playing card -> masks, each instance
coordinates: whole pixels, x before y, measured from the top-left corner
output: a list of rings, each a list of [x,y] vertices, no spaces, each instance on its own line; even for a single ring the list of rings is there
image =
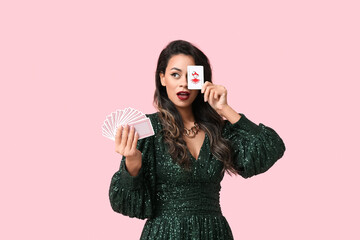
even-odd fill
[[[204,73],[203,66],[199,65],[191,65],[187,66],[187,73],[188,89],[199,89],[201,90],[204,83]]]
[[[138,118],[142,118],[143,116],[145,117],[141,112],[135,109],[132,109],[131,115],[128,117],[127,122],[133,122],[135,121],[140,119]]]
[[[135,130],[139,135],[139,139],[140,139],[154,135],[154,131],[149,118],[146,118],[139,121],[128,123],[129,126],[134,126]]]
[[[109,114],[106,118],[102,126],[102,135],[112,140],[115,140],[116,133],[119,126],[127,124],[131,126],[132,124],[135,128],[135,130],[139,135],[139,139],[140,139],[154,135],[153,127],[152,127],[150,119],[146,117],[146,115],[139,111],[135,109],[129,107],[122,110],[117,110]]]

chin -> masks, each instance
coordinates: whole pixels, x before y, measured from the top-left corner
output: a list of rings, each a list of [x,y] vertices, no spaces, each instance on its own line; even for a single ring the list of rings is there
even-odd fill
[[[174,105],[179,108],[189,108],[187,107],[192,106],[193,100],[191,103],[190,101],[185,103],[183,102],[175,101],[177,102],[173,102]]]

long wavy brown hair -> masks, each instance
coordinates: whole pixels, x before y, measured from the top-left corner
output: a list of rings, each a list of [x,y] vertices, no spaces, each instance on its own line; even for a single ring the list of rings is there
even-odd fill
[[[173,56],[179,54],[185,54],[193,57],[196,65],[202,65],[204,68],[204,80],[212,82],[212,73],[210,64],[206,55],[194,45],[184,40],[177,40],[169,43],[162,51],[158,59],[155,76],[156,88],[154,96],[154,105],[159,111],[159,116],[163,127],[162,132],[164,140],[168,147],[172,159],[185,169],[190,171],[191,167],[190,157],[187,151],[186,141],[183,139],[184,127],[182,119],[180,114],[173,103],[168,97],[165,86],[161,86],[160,73],[164,74],[169,60]],[[224,164],[223,172],[226,170],[230,176],[232,173],[237,174],[232,158],[231,144],[221,136],[222,129],[224,125],[224,119],[210,106],[208,102],[204,102],[203,94],[198,94],[192,104],[192,108],[195,120],[201,129],[206,132],[210,141],[211,151],[214,156]]]

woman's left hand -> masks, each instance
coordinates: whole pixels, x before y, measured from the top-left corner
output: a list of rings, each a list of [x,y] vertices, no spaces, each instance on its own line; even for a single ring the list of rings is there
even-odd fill
[[[206,81],[202,88],[201,93],[204,93],[204,101],[209,103],[214,110],[221,115],[221,111],[228,105],[227,102],[227,91],[225,87],[221,85],[216,85],[208,81]]]

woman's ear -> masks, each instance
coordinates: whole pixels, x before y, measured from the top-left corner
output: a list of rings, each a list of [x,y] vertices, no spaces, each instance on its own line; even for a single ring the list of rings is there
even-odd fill
[[[165,77],[163,73],[162,72],[159,74],[162,86],[166,86],[165,81]]]

